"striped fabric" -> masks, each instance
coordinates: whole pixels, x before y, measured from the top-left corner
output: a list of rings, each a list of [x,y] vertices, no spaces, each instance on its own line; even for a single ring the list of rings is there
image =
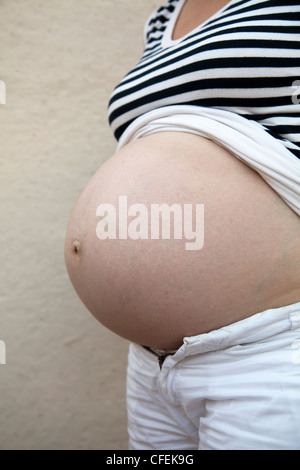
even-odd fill
[[[151,15],[145,26],[145,51],[140,61],[132,71],[127,74],[111,95],[108,111],[110,124],[117,141],[133,120],[153,109],[180,104],[215,108],[227,110],[259,123],[275,138],[281,140],[290,151],[300,158],[300,1],[292,0],[232,0],[222,9],[208,20],[185,36],[177,40],[172,39],[173,28],[185,0],[169,0]]]

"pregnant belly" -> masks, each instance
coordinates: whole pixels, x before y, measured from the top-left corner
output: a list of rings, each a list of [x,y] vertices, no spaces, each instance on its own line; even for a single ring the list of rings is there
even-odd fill
[[[218,145],[204,138],[185,133],[166,133],[141,138],[130,143],[105,162],[87,185],[76,204],[69,223],[65,246],[65,259],[70,278],[77,293],[90,312],[105,326],[124,338],[153,348],[166,349],[179,347],[184,337],[204,333],[242,319],[264,310],[290,304],[300,300],[300,219],[264,181],[259,175]],[[153,209],[162,206],[171,214],[170,219],[162,214],[154,221]],[[163,236],[162,223],[170,224]]]

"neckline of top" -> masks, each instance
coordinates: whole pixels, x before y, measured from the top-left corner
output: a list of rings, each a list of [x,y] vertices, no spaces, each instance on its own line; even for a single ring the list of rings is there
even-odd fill
[[[228,2],[225,6],[219,9],[216,13],[212,15],[195,28],[190,31],[186,34],[181,37],[176,39],[172,39],[175,26],[181,11],[186,1],[187,0],[178,0],[174,10],[172,16],[167,24],[162,40],[162,46],[163,48],[172,46],[177,44],[184,40],[188,37],[192,35],[202,28],[208,23],[220,15],[233,4],[238,0],[232,0]]]

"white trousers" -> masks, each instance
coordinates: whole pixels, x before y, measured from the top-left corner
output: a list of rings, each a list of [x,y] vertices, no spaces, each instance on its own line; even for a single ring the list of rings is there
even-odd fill
[[[130,345],[127,380],[128,428],[131,450],[300,450],[300,303],[285,307],[266,311],[220,329],[208,333],[186,338],[175,354],[167,356],[161,365],[154,353],[137,344]]]

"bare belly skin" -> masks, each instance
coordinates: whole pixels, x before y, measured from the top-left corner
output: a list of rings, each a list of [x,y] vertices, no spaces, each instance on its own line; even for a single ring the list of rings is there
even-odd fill
[[[142,138],[127,145],[104,163],[86,186],[75,207],[68,226],[65,245],[65,261],[70,278],[77,293],[87,308],[103,325],[124,338],[153,348],[168,349],[180,347],[184,337],[204,333],[240,320],[267,309],[280,307],[300,300],[300,219],[258,174],[215,143],[207,139],[190,134],[165,132]],[[96,215],[97,207],[103,203],[118,206],[119,196],[126,196],[129,204],[144,204],[147,208],[152,204],[204,204],[204,246],[198,250],[186,251],[184,239],[98,239],[96,229],[99,219]]]

